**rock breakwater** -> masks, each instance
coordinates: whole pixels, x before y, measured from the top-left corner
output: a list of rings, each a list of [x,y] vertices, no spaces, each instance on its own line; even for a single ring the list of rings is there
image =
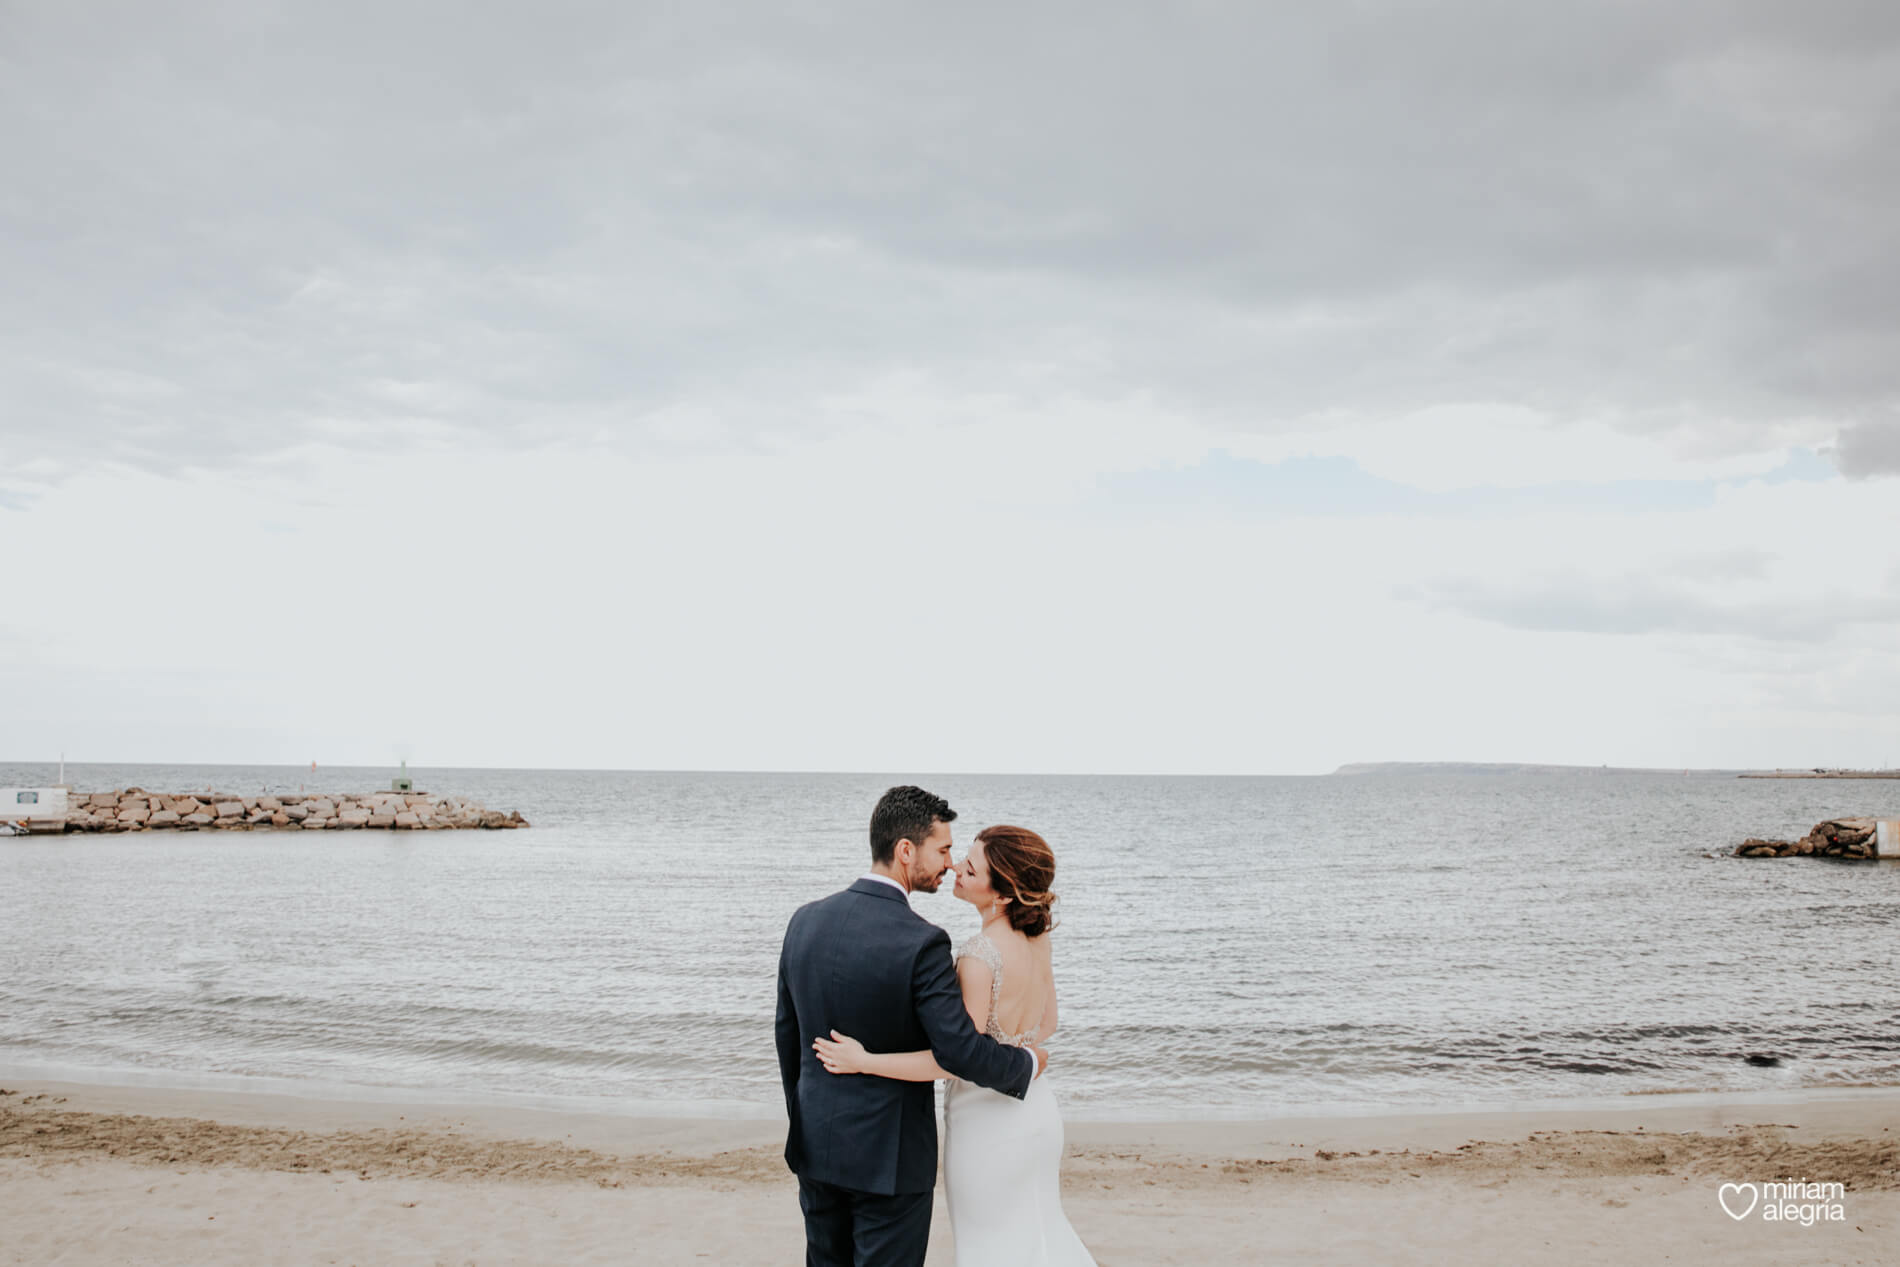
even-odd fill
[[[1872,818],[1850,818],[1822,821],[1797,842],[1751,838],[1736,847],[1733,855],[1744,857],[1770,857],[1811,856],[1850,859],[1871,859],[1879,856],[1877,841],[1877,820]]]
[[[486,809],[480,802],[461,797],[439,797],[424,793],[387,792],[357,796],[326,794],[233,795],[209,791],[177,794],[149,792],[137,787],[118,791],[70,794],[64,826],[67,831],[112,832],[155,830],[394,830],[511,829],[529,826],[518,811],[506,813]]]

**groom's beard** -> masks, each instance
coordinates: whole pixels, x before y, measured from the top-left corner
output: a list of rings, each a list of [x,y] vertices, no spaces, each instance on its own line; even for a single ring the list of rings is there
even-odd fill
[[[911,890],[932,893],[938,890],[944,870],[933,873],[924,873],[913,871],[909,878]]]

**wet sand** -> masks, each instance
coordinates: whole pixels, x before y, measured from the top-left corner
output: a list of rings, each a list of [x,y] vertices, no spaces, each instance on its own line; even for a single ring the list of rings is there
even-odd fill
[[[795,1184],[778,1157],[783,1128],[773,1121],[638,1117],[503,1107],[316,1099],[253,1093],[0,1080],[0,1264],[205,1263],[785,1263],[803,1254]],[[1070,1123],[1064,1174],[1065,1209],[1100,1263],[1565,1263],[1578,1262],[1875,1263],[1900,1261],[1900,1089],[1882,1087],[1765,1103],[1655,1095],[1605,1107],[1171,1123]],[[1737,1221],[1717,1201],[1721,1184],[1789,1180],[1842,1183],[1842,1222],[1764,1222],[1761,1205]],[[953,1261],[940,1193],[930,1263]]]

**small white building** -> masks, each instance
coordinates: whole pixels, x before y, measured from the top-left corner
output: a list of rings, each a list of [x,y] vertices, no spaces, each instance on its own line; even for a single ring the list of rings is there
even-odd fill
[[[0,823],[12,825],[20,830],[36,832],[63,832],[69,811],[69,788],[60,786],[32,788],[0,788]]]

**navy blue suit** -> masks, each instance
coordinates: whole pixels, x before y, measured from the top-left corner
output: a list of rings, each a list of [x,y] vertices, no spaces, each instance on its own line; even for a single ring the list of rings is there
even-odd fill
[[[869,1052],[932,1051],[939,1066],[957,1077],[1021,1099],[1037,1071],[1034,1054],[997,1043],[976,1031],[963,1004],[947,933],[912,911],[903,892],[878,880],[860,879],[848,889],[800,908],[788,923],[779,964],[775,1038],[789,1121],[785,1161],[799,1177],[808,1233],[808,1264],[923,1263],[939,1153],[932,1083],[826,1073],[810,1043],[836,1030],[859,1039]]]

